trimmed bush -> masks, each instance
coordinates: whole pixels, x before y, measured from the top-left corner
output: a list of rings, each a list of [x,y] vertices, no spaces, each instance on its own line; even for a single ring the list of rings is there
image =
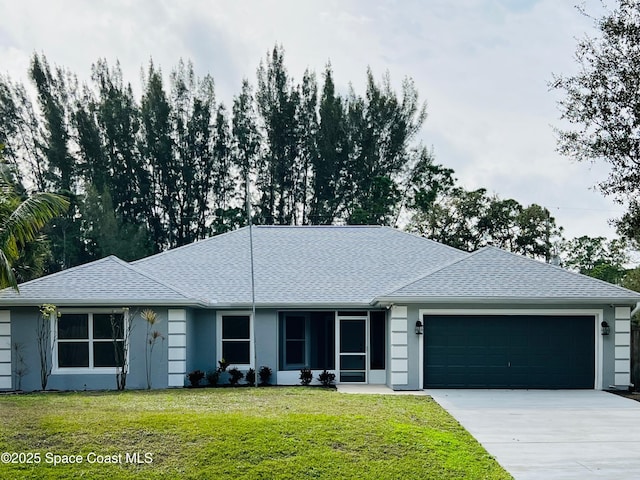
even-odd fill
[[[308,368],[305,368],[301,369],[299,378],[303,386],[308,386],[311,382],[313,380],[313,376],[312,371]]]
[[[325,369],[324,371],[319,374],[318,379],[321,383],[323,386],[327,387],[332,385],[335,380],[336,376],[334,373],[329,372]]]
[[[187,377],[192,387],[196,387],[199,386],[201,380],[205,377],[205,373],[203,371],[199,370],[195,370],[187,374]]]

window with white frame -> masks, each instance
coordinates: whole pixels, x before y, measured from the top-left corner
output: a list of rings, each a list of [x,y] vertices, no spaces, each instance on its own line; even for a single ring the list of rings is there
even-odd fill
[[[232,365],[251,365],[251,336],[250,315],[229,314],[221,316],[221,348],[222,346],[221,356],[226,362]]]
[[[125,318],[123,313],[63,312],[55,321],[56,368],[60,370],[69,369],[89,369],[112,368],[121,366],[124,353]]]

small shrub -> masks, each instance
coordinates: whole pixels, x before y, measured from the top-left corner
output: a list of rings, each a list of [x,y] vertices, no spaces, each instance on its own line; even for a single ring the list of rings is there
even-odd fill
[[[238,384],[238,383],[244,376],[244,375],[240,370],[236,368],[233,368],[229,370],[229,383],[234,386]]]
[[[211,371],[207,372],[206,377],[207,383],[211,386],[216,386],[218,383],[220,375],[220,372],[217,370],[213,370],[215,371]]]
[[[260,385],[265,385],[269,384],[270,379],[272,375],[272,370],[270,367],[266,366],[262,366],[259,371],[258,375],[260,380]]]
[[[313,380],[313,376],[312,371],[308,368],[305,368],[301,369],[299,378],[303,386],[308,386],[311,382]]]
[[[196,387],[199,386],[200,381],[205,377],[205,373],[203,371],[199,370],[195,370],[187,374],[187,377],[192,387]]]
[[[334,373],[329,372],[325,369],[324,371],[319,374],[318,379],[321,383],[323,386],[327,387],[332,385],[335,380],[336,376]]]
[[[245,376],[245,379],[247,383],[251,386],[255,386],[256,377],[256,373],[254,369],[250,368],[247,372]]]
[[[227,368],[230,364],[223,358],[222,359],[218,361],[219,367],[219,371],[221,372],[225,372]]]

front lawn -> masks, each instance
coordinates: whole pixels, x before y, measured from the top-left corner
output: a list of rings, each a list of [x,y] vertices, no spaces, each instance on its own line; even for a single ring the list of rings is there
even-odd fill
[[[298,387],[288,388],[190,389],[146,392],[54,393],[0,396],[0,478],[74,478],[148,479],[183,478],[224,479],[504,479],[511,478],[461,426],[428,397],[341,394],[331,390]]]

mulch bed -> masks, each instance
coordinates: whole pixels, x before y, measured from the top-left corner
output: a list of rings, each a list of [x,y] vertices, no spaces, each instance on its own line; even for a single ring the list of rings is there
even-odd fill
[[[640,402],[640,392],[631,391],[619,390],[606,390],[610,393],[611,393]]]

